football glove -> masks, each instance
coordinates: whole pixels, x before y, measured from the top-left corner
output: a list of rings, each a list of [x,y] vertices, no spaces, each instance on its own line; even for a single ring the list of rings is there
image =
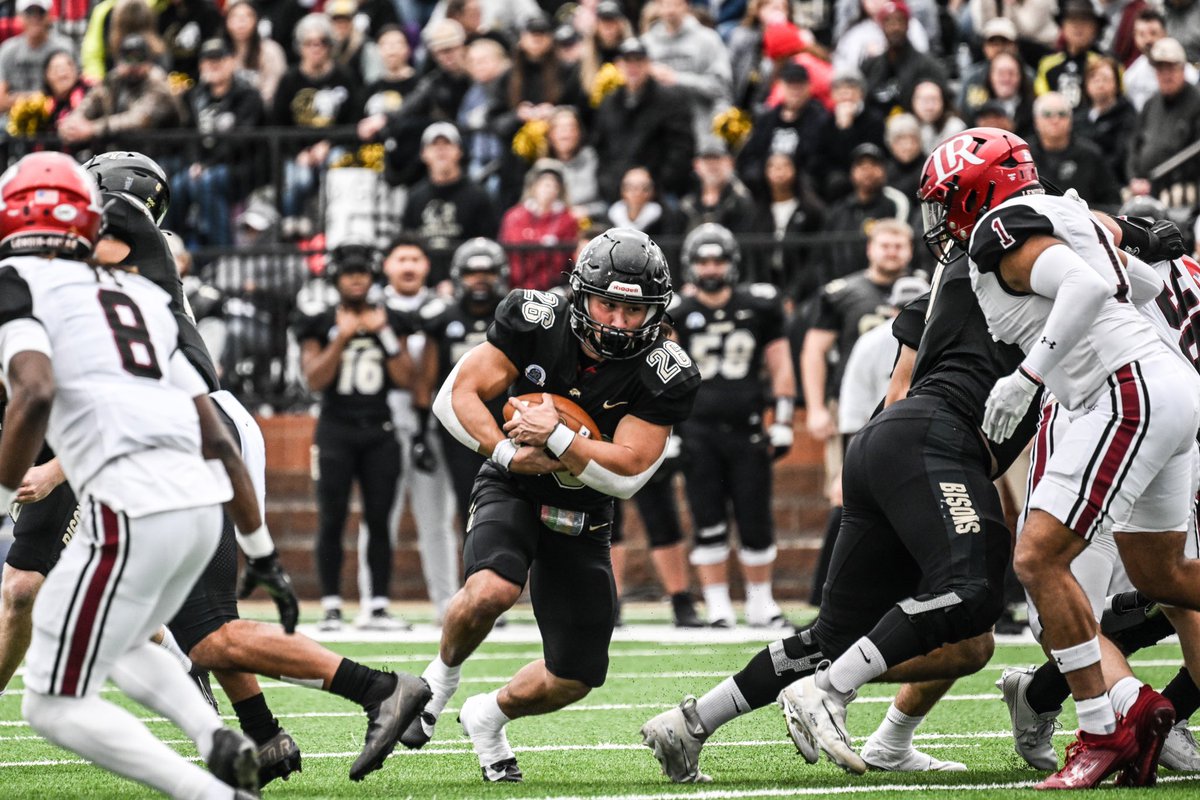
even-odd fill
[[[1173,260],[1184,255],[1186,251],[1181,230],[1174,222],[1165,219],[1157,221],[1150,227],[1149,232],[1150,243],[1147,254],[1142,258],[1150,263],[1161,260]]]
[[[435,471],[438,464],[436,455],[426,441],[424,433],[418,433],[413,435],[411,442],[411,459],[414,467],[419,471],[425,473],[431,473]]]
[[[248,558],[241,580],[238,593],[238,599],[244,599],[250,595],[256,587],[262,586],[275,603],[285,632],[289,634],[294,633],[299,617],[299,604],[290,577],[281,565],[277,551],[260,558]]]
[[[774,423],[768,427],[768,437],[772,450],[772,458],[777,460],[787,454],[793,446],[794,440],[794,433],[792,425],[784,423]]]
[[[985,404],[982,430],[989,439],[996,443],[1002,443],[1011,437],[1027,411],[1040,386],[1038,381],[1021,366],[1013,373],[998,380],[992,389]]]

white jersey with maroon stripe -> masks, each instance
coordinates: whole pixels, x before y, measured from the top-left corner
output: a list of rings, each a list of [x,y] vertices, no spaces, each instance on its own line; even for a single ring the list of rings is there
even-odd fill
[[[0,332],[10,324],[27,324],[30,317],[40,322],[49,338],[56,390],[46,438],[58,457],[68,481],[80,497],[89,494],[116,511],[135,517],[167,510],[218,504],[233,496],[225,470],[208,465],[202,457],[199,424],[193,398],[208,389],[177,348],[178,328],[168,307],[169,295],[139,275],[98,270],[80,262],[27,256],[4,259],[0,264],[4,291],[23,294],[30,312],[21,320],[16,310],[0,322]],[[0,355],[6,365],[11,352]]]
[[[1179,259],[1155,262],[1151,266],[1164,281],[1165,290],[1156,300],[1141,307],[1143,313],[1194,368],[1200,373],[1200,264],[1190,257],[1185,256]]]
[[[994,338],[1020,346],[1026,353],[1040,340],[1054,300],[1042,296],[1015,292],[1004,285],[999,273],[999,260],[1004,254],[1037,233],[1058,237],[1083,258],[1112,288],[1112,297],[1107,300],[1083,339],[1043,378],[1047,387],[1069,411],[1075,412],[1101,391],[1112,374],[1128,363],[1167,350],[1156,332],[1129,300],[1129,277],[1119,259],[1110,233],[1092,217],[1084,205],[1067,198],[1045,195],[1012,197],[981,218],[972,235],[969,251],[972,283]]]

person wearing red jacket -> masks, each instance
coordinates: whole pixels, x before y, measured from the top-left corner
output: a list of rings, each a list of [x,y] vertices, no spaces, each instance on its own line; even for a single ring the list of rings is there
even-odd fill
[[[552,159],[538,159],[527,175],[522,200],[504,213],[500,228],[499,241],[509,252],[512,286],[516,288],[546,290],[562,285],[579,230],[579,223],[569,206],[561,163]]]

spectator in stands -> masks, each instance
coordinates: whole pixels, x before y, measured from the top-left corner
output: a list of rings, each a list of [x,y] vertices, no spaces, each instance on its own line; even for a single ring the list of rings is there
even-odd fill
[[[583,47],[583,38],[579,31],[569,24],[557,26],[553,35],[555,58],[560,65],[573,68],[578,79],[584,52]],[[582,95],[582,83],[580,83],[580,90]]]
[[[497,230],[497,215],[491,200],[486,191],[463,174],[462,165],[462,141],[458,129],[449,122],[438,122],[429,126],[421,136],[421,159],[427,169],[427,178],[414,186],[409,194],[401,222],[402,230],[420,237],[424,241],[432,264],[430,282],[435,286],[448,279],[450,261],[454,251],[463,241],[478,236],[495,238]]]
[[[1200,172],[1197,161],[1193,159],[1156,181],[1150,181],[1150,172],[1188,145],[1200,140],[1200,90],[1186,81],[1184,69],[1186,54],[1182,45],[1170,37],[1158,40],[1151,49],[1150,56],[1159,85],[1159,92],[1148,100],[1139,115],[1129,151],[1126,171],[1130,179],[1129,188],[1133,195],[1154,194],[1176,181],[1194,179]]]
[[[260,181],[265,183],[268,176],[265,170],[259,173],[254,143],[227,139],[226,134],[238,130],[252,129],[262,124],[266,116],[261,96],[256,89],[237,75],[237,63],[224,39],[214,38],[205,42],[199,50],[200,80],[184,96],[184,110],[188,121],[201,135],[192,163],[171,179],[172,201],[169,210],[169,227],[179,231],[190,230],[193,234],[187,237],[190,247],[205,245],[225,247],[233,244],[231,225],[231,203],[248,193]],[[195,223],[189,225],[189,215],[195,211]]]
[[[1002,52],[993,57],[989,65],[986,87],[989,95],[988,104],[998,104],[1014,122],[1018,135],[1025,137],[1031,136],[1033,131],[1033,116],[1032,109],[1034,96],[1027,72],[1024,66],[1016,56],[1010,53]],[[976,117],[972,124],[978,124],[979,108],[973,110]]]
[[[750,135],[738,155],[737,162],[738,174],[757,196],[764,196],[764,169],[767,157],[774,152],[784,153],[792,157],[798,174],[810,176],[819,182],[824,180],[828,155],[826,132],[829,126],[829,112],[818,102],[812,99],[809,72],[803,65],[789,62],[780,69],[778,76],[782,89],[782,102],[774,108],[764,112],[756,118]]]
[[[524,21],[519,39],[512,55],[512,66],[503,81],[502,96],[508,111],[494,122],[496,132],[505,140],[509,140],[524,125],[532,121],[546,122],[559,104],[582,108],[584,100],[577,70],[571,66],[560,64],[553,54],[553,30],[550,20],[540,12]]]
[[[1149,54],[1154,43],[1167,36],[1165,20],[1160,12],[1148,7],[1142,11],[1135,20],[1133,31],[1134,42],[1140,54],[1126,69],[1123,76],[1124,92],[1136,111],[1140,112],[1148,99],[1158,92],[1158,82]],[[1185,64],[1185,79],[1192,84],[1196,84],[1200,74],[1191,62]]]
[[[1163,5],[1167,33],[1183,45],[1188,63],[1200,63],[1200,3],[1195,0],[1165,0]]]
[[[964,130],[967,126],[948,102],[948,93],[945,86],[935,81],[922,81],[915,86],[912,97],[912,112],[920,124],[921,132],[922,150],[927,154],[931,153],[943,140]]]
[[[821,138],[827,148],[827,157],[824,161],[824,167],[828,172],[824,182],[825,196],[831,198],[840,198],[849,190],[850,155],[856,147],[865,143],[882,144],[884,134],[884,118],[879,109],[865,102],[865,85],[861,73],[851,71],[837,74],[831,85],[832,113],[827,115]]]
[[[616,63],[625,83],[606,97],[596,112],[593,142],[604,168],[600,173],[601,196],[614,200],[618,197],[621,177],[632,166],[643,166],[649,170],[661,192],[668,196],[679,197],[687,190],[694,147],[692,116],[686,95],[677,87],[661,85],[652,75],[646,48],[638,39],[629,39],[621,45]]]
[[[1113,210],[1121,203],[1120,186],[1098,146],[1085,138],[1074,136],[1072,132],[1072,111],[1065,97],[1053,91],[1039,97],[1034,104],[1036,137],[1028,141],[1040,175],[1061,188],[1074,188],[1083,199],[1092,205]]]
[[[1011,132],[1016,132],[1016,125],[1015,121],[1004,105],[994,100],[990,100],[976,111],[974,125],[981,127],[994,127]]]
[[[363,93],[363,116],[392,113],[398,111],[407,97],[419,82],[419,77],[410,63],[411,51],[407,38],[399,27],[391,26],[382,29],[377,38],[376,45],[380,58],[381,74],[367,86]]]
[[[876,17],[884,33],[887,45],[884,52],[863,62],[862,69],[867,85],[867,99],[888,115],[895,106],[910,111],[913,89],[922,80],[931,80],[944,84],[947,80],[946,71],[938,61],[914,47],[908,36],[910,13],[904,0],[886,0]]]
[[[755,230],[772,234],[777,242],[757,263],[757,271],[748,273],[745,278],[753,282],[767,282],[781,288],[786,296],[799,303],[810,297],[823,282],[809,263],[811,248],[782,243],[788,237],[821,231],[825,210],[809,180],[797,173],[794,161],[787,153],[776,152],[767,157],[764,173],[767,194],[758,200],[758,214]]]
[[[859,0],[837,0],[834,4],[834,16],[832,28],[833,41],[839,41],[850,33],[853,28],[863,20],[873,20],[876,12],[881,4],[881,0],[873,0],[866,2]],[[910,35],[915,31],[919,31],[919,38],[914,39],[914,45],[923,52],[929,51],[933,42],[937,41],[941,25],[938,18],[938,3],[934,0],[914,0],[908,3],[912,17]],[[884,39],[882,31],[876,26],[873,39],[874,51],[871,55],[881,53],[884,47]]]
[[[212,0],[168,0],[155,5],[157,12],[157,30],[164,43],[170,70],[196,79],[199,74],[199,48],[203,42],[219,34],[223,25],[223,18]]]
[[[901,113],[889,118],[886,126],[885,143],[889,158],[887,166],[887,184],[906,197],[915,197],[927,154],[923,149],[920,124],[913,114]],[[918,210],[917,204],[913,204],[914,210]]]
[[[165,69],[170,66],[165,60],[165,46],[157,32],[155,12],[147,0],[103,0],[93,8],[88,24],[88,28],[81,46],[81,59],[84,75],[90,80],[99,82],[116,65],[121,44],[127,36],[138,34],[142,36],[147,45],[151,60]]]
[[[102,82],[89,91],[77,109],[63,118],[56,130],[66,144],[79,144],[126,132],[177,126],[180,120],[179,108],[162,71],[151,62],[151,51],[145,38],[139,34],[131,34],[120,43],[117,65]]]
[[[75,48],[71,40],[53,31],[50,16],[52,0],[17,0],[16,9],[24,29],[21,35],[6,40],[0,46],[0,117],[8,113],[14,103],[22,97],[40,92],[42,88],[44,69],[48,56],[58,50],[74,54]]]
[[[693,16],[688,0],[658,0],[659,20],[641,37],[652,63],[651,74],[660,85],[680,88],[685,92],[691,105],[696,140],[710,133],[713,116],[730,104],[732,79],[729,52],[716,31],[703,25]]]
[[[910,198],[887,185],[886,158],[883,151],[878,145],[867,143],[858,146],[851,155],[850,179],[852,190],[850,194],[832,206],[826,221],[825,230],[831,233],[840,232],[852,237],[869,230],[876,219],[892,218],[907,221],[911,208]],[[861,267],[862,247],[860,240],[855,240],[833,244],[829,249],[829,264],[835,276],[847,274]]]
[[[331,24],[327,15],[315,13],[305,16],[295,27],[295,43],[300,55],[300,62],[288,70],[278,85],[271,115],[272,125],[313,129],[314,133],[327,128],[353,124],[359,107],[356,97],[360,85],[348,69],[334,61],[332,55],[333,37]],[[284,166],[284,183],[281,201],[284,235],[303,238],[311,224],[304,214],[307,201],[317,187],[321,173],[331,159],[339,154],[327,138],[284,148],[291,154]]]
[[[549,158],[536,161],[525,177],[525,192],[520,202],[505,212],[500,225],[498,241],[508,249],[512,288],[547,290],[564,284],[579,232],[579,222],[571,210],[560,163]]]
[[[841,19],[835,26],[834,40],[836,44],[833,56],[833,65],[840,70],[861,70],[866,60],[883,54],[888,46],[886,36],[882,28],[879,13],[884,4],[881,0],[850,0],[839,4],[839,10],[852,7],[853,13],[847,15],[848,27],[841,28]],[[907,24],[907,37],[913,48],[922,53],[930,50],[930,35],[920,21],[910,18]]]
[[[681,199],[680,208],[684,216],[685,231],[689,231],[705,223],[718,223],[737,235],[752,230],[756,214],[753,200],[749,191],[734,172],[734,161],[724,141],[710,134],[702,140],[692,164],[699,188]]]
[[[987,86],[987,80],[991,61],[1001,52],[1009,53],[1020,59],[1017,41],[1018,34],[1015,23],[1007,17],[994,17],[985,23],[981,32],[983,58],[975,62],[965,69],[961,77],[958,97],[956,105],[966,119],[970,118],[975,110],[991,98]],[[1026,65],[1024,68],[1028,75],[1028,83],[1032,86],[1033,71]]]
[[[634,36],[634,31],[621,6],[616,0],[602,0],[595,7],[595,30],[584,39],[580,78],[583,90],[591,95],[596,76],[603,65],[607,63],[615,63],[621,43]]]
[[[1012,21],[1017,29],[1017,39],[1021,60],[1031,64],[1036,63],[1055,48],[1059,33],[1059,26],[1055,19],[1059,0],[971,0],[966,4],[972,30],[982,31],[987,23],[993,18],[1006,18]]]
[[[773,63],[763,55],[763,33],[765,29],[781,22],[793,22],[793,13],[791,0],[750,0],[746,5],[746,12],[741,22],[729,35],[729,45],[732,79],[732,97],[734,104],[742,108],[755,109],[762,100],[773,79]]]
[[[1098,48],[1098,40],[1106,21],[1097,8],[1097,0],[1062,0],[1056,17],[1061,29],[1061,48],[1056,52],[1042,58],[1038,64],[1034,87],[1035,96],[1055,90],[1064,96],[1073,110],[1084,102],[1083,81],[1087,63],[1100,55]]]
[[[652,176],[647,168],[639,166],[630,168],[622,175],[620,185],[620,199],[609,207],[607,217],[612,226],[633,228],[642,231],[652,238],[677,236],[682,233],[682,222],[676,212],[658,201],[656,187]],[[668,259],[673,266],[675,261]]]
[[[603,218],[607,205],[599,194],[598,174],[599,161],[595,148],[587,143],[578,110],[568,107],[559,107],[550,118],[547,137],[549,156],[562,164],[566,194],[570,198],[572,211],[579,220]]]
[[[1126,160],[1130,135],[1136,124],[1137,113],[1122,91],[1121,70],[1117,61],[1108,55],[1095,60],[1087,67],[1084,86],[1088,102],[1075,111],[1074,130],[1078,135],[1095,143],[1099,148],[1110,170],[1119,184],[1124,185],[1127,179],[1125,174]]]
[[[230,43],[241,75],[259,90],[267,107],[271,107],[278,83],[288,68],[284,49],[274,40],[261,34],[259,28],[259,14],[252,0],[229,0],[225,6],[225,36]]]
[[[512,132],[506,137],[499,136],[495,119],[508,107],[504,98],[503,79],[511,64],[504,47],[493,37],[480,37],[467,46],[467,71],[471,79],[471,84],[460,105],[457,119],[459,128],[466,134],[465,148],[468,177],[486,188],[493,197],[499,195],[501,171],[509,152]]]
[[[61,50],[52,54],[45,62],[43,92],[50,100],[51,106],[48,116],[47,130],[54,130],[60,121],[81,105],[90,87],[83,77],[78,63],[71,53]]]

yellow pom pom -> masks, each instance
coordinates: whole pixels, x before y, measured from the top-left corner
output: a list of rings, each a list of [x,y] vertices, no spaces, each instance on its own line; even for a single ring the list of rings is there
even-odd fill
[[[530,120],[523,125],[514,136],[511,145],[512,152],[530,163],[546,155],[548,151],[548,134],[549,124],[544,120]]]
[[[624,80],[618,68],[612,63],[605,63],[598,70],[592,85],[589,99],[590,105],[594,108],[598,107],[609,94],[624,84]]]

